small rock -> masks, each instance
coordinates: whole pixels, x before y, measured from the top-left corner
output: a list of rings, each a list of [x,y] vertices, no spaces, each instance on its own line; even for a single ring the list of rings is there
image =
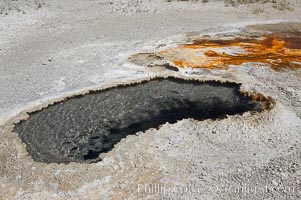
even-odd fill
[[[272,184],[276,186],[278,186],[278,183],[276,179],[274,179],[273,181],[272,179]]]

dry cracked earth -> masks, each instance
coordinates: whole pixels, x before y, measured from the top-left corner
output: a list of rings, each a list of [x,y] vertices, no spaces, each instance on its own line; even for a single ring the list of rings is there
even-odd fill
[[[71,1],[60,2],[26,1],[27,3],[6,4],[2,9],[5,14],[0,17],[0,95],[0,137],[0,199],[301,199],[301,20],[299,3],[291,10],[279,11],[269,2],[263,5],[266,11],[255,15],[250,6],[228,7],[221,2],[144,2],[75,1],[72,5]]]

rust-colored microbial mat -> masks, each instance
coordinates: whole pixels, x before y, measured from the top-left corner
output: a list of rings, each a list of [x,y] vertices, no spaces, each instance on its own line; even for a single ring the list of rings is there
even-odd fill
[[[186,44],[159,52],[159,55],[163,56],[170,61],[176,66],[180,68],[187,67],[196,68],[219,69],[228,69],[230,65],[240,65],[245,63],[256,62],[268,64],[275,70],[279,70],[287,68],[290,69],[300,69],[301,65],[301,32],[282,33],[276,35],[274,34],[268,34],[258,37],[242,38],[236,38],[229,40],[201,39],[196,39],[190,44]]]

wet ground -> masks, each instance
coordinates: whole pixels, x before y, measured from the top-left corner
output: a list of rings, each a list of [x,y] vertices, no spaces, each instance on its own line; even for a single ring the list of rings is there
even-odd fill
[[[196,38],[191,42],[185,44],[181,44],[176,47],[166,49],[158,52],[144,53],[136,54],[129,58],[130,61],[139,65],[159,65],[177,68],[189,68],[216,69],[223,70],[227,69],[231,66],[239,66],[248,63],[257,63],[268,64],[273,70],[296,69],[301,69],[301,31],[288,31],[286,32],[270,33],[260,34],[256,33],[250,34],[241,34],[237,35],[233,34],[226,34],[213,37],[209,35],[204,35],[200,38]],[[152,63],[148,63],[146,58],[152,61]],[[218,39],[222,37],[224,39]]]

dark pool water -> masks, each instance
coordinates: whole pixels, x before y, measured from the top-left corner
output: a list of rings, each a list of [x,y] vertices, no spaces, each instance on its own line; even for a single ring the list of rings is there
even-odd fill
[[[93,162],[102,153],[110,151],[116,143],[128,135],[133,134],[139,131],[144,131],[151,128],[156,128],[167,122],[174,123],[181,119],[192,118],[199,120],[222,117],[227,114],[231,115],[238,114],[248,111],[257,111],[261,110],[258,102],[254,102],[246,97],[239,93],[239,84],[228,83],[188,81],[172,78],[164,79],[159,77],[158,79],[126,86],[121,86],[105,90],[71,98],[63,102],[55,104],[44,109],[30,114],[30,117],[26,120],[21,122],[15,126],[14,131],[18,133],[23,142],[27,145],[27,150],[35,161],[39,161],[49,163],[53,162],[57,163],[80,162]]]

